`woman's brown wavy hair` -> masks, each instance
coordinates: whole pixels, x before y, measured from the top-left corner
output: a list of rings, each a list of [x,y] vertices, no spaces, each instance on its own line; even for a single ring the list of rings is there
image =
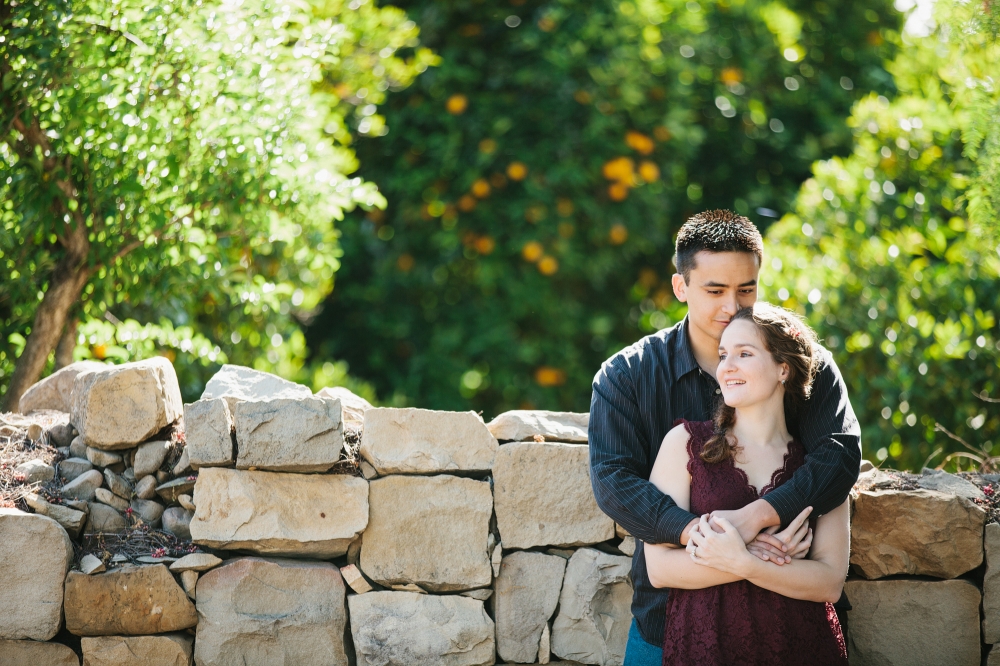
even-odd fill
[[[777,364],[786,363],[789,369],[789,374],[785,382],[784,404],[786,420],[809,399],[816,370],[816,352],[817,340],[815,334],[799,316],[789,310],[764,302],[759,302],[736,312],[731,321],[745,320],[750,321],[756,326],[765,347]],[[735,409],[722,402],[714,415],[715,432],[703,448],[701,456],[705,462],[712,464],[734,458],[739,445],[732,431],[736,418]]]

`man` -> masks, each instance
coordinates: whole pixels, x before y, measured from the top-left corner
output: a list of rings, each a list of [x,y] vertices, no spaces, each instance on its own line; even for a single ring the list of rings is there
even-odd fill
[[[660,444],[677,419],[710,420],[722,395],[715,377],[720,336],[736,310],[755,303],[763,249],[761,234],[747,218],[715,209],[693,216],[683,225],[677,236],[673,288],[677,299],[688,304],[688,314],[680,324],[644,338],[606,361],[594,379],[589,431],[591,479],[598,505],[640,542],[684,545],[698,517],[680,508],[648,481]],[[860,430],[839,371],[827,349],[821,349],[813,394],[802,413],[789,423],[789,430],[807,449],[806,463],[786,483],[739,511],[722,512],[748,544],[756,540],[752,552],[779,565],[790,555],[803,556],[805,548],[768,535],[781,525],[788,525],[804,509],[811,506],[816,517],[841,504],[857,479],[860,463]],[[641,543],[637,543],[632,570],[634,589],[632,608],[634,618],[625,657],[625,666],[660,665],[668,590],[655,589],[649,582]]]

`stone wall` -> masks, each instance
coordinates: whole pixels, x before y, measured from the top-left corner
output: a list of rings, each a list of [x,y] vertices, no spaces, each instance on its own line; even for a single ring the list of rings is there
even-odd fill
[[[77,364],[46,378],[24,396],[21,410],[48,416],[48,432],[34,433],[32,446],[58,445],[58,455],[21,464],[27,489],[21,509],[0,509],[0,661],[4,664],[73,664],[110,665],[344,664],[402,666],[513,663],[621,664],[631,618],[629,573],[636,542],[597,508],[589,482],[586,414],[514,411],[486,423],[477,414],[373,407],[342,388],[318,392],[248,368],[223,366],[197,402],[182,406],[171,364],[157,359],[113,367]],[[860,664],[979,664],[984,644],[1000,643],[1000,524],[986,524],[990,501],[976,484],[953,475],[890,475],[874,470],[864,473],[852,497],[852,575],[848,583],[850,661]]]

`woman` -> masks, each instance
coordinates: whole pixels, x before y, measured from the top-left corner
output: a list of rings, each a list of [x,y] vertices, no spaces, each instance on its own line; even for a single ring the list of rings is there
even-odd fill
[[[785,482],[804,461],[804,448],[787,433],[786,414],[808,399],[815,367],[815,334],[792,313],[764,302],[737,312],[721,336],[717,376],[724,400],[713,422],[683,422],[665,436],[649,479],[680,506],[703,517],[691,533],[687,550],[665,545],[643,544],[650,579],[656,587],[672,588],[665,629],[663,664],[769,664],[847,664],[844,640],[832,603],[839,598],[846,577],[849,558],[848,503],[815,520],[809,558],[777,563],[765,561],[750,553],[736,529],[723,518],[710,516],[711,512],[739,509]],[[796,521],[805,521],[808,508]]]

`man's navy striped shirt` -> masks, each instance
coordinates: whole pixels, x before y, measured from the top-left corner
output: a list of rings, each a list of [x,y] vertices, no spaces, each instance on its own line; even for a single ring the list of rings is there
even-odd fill
[[[698,366],[690,346],[686,317],[681,323],[640,340],[606,361],[594,379],[589,430],[591,481],[599,507],[640,542],[679,544],[681,532],[695,516],[679,507],[648,480],[662,440],[679,418],[695,421],[710,420],[722,395],[717,381]],[[788,524],[804,507],[814,506],[814,515],[825,514],[843,502],[858,477],[861,456],[860,431],[841,374],[828,350],[821,348],[812,397],[798,416],[789,418],[789,432],[806,447],[806,463],[795,472],[791,480],[764,496],[781,518],[782,524]],[[642,637],[650,644],[662,645],[668,590],[653,588],[648,579],[642,546],[637,543],[632,568],[634,591],[632,610]]]

